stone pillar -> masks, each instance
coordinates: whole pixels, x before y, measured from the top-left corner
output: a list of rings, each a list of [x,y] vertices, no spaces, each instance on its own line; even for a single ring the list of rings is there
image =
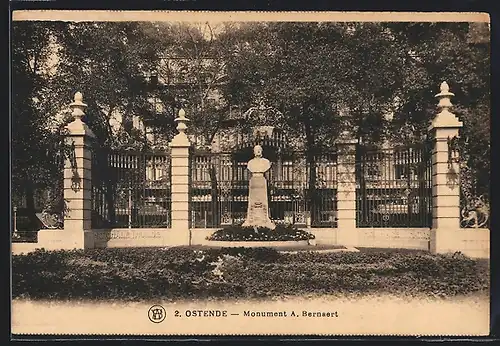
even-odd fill
[[[440,93],[434,96],[439,99],[438,107],[440,111],[433,120],[428,129],[430,135],[434,142],[432,153],[432,224],[430,246],[431,253],[444,253],[456,250],[455,239],[460,228],[460,168],[458,162],[455,161],[449,162],[449,152],[448,141],[459,135],[459,130],[463,125],[449,109],[452,105],[449,98],[455,95],[449,91],[449,87],[447,83],[443,82],[440,88]]]
[[[74,119],[66,128],[68,133],[65,139],[67,145],[72,145],[71,159],[66,159],[64,166],[64,198],[67,203],[68,211],[64,217],[64,231],[58,230],[43,230],[39,232],[39,241],[40,245],[48,249],[75,249],[92,248],[94,245],[91,226],[91,141],[95,137],[93,133],[85,123],[80,119],[85,115],[84,111],[87,106],[83,101],[83,97],[81,93],[77,92],[74,97],[74,101],[70,105]]]
[[[191,144],[185,132],[187,128],[186,122],[190,120],[185,117],[185,112],[182,108],[175,120],[178,124],[177,129],[179,132],[172,140],[170,144],[171,150],[171,168],[172,218],[171,230],[169,236],[169,245],[190,245],[191,241],[190,232],[190,194],[189,188],[191,183],[190,164],[190,150]]]
[[[337,142],[337,232],[337,244],[350,247],[358,245],[358,232],[356,228],[356,148],[357,140],[349,136],[343,136]]]

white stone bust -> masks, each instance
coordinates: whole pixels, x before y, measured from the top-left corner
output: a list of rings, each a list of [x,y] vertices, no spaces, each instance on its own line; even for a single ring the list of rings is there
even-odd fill
[[[254,148],[254,153],[255,157],[249,161],[247,165],[247,169],[253,174],[254,174],[258,175],[263,174],[269,170],[271,166],[271,162],[269,160],[262,157],[262,153],[263,149],[260,145],[256,145]]]

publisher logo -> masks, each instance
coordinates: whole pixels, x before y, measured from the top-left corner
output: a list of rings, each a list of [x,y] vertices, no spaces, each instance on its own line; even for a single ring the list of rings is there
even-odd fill
[[[161,323],[166,317],[166,310],[160,305],[154,305],[149,308],[148,315],[150,321],[154,323]]]

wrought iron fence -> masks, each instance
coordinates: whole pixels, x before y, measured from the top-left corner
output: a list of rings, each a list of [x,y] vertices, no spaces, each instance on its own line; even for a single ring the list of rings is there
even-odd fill
[[[295,154],[278,156],[273,162],[271,170],[265,174],[268,182],[268,193],[270,217],[276,223],[303,225],[310,225],[314,227],[336,227],[337,194],[336,175],[336,154],[318,155],[315,161],[315,185],[314,189],[309,189],[311,169],[310,164],[306,164],[305,156],[300,153]],[[246,216],[248,203],[249,173],[246,167],[250,156],[243,158],[234,153],[203,153],[198,152],[192,156],[191,171],[191,225],[195,228],[213,228],[243,223]]]
[[[432,204],[431,159],[428,143],[421,143],[402,147],[382,148],[359,146],[357,152],[356,172],[357,180],[356,198],[357,202],[357,227],[431,227],[432,221]]]
[[[92,182],[92,228],[153,228],[162,227],[167,228],[171,226],[171,159],[169,153],[162,152],[111,151],[102,149],[93,151]]]

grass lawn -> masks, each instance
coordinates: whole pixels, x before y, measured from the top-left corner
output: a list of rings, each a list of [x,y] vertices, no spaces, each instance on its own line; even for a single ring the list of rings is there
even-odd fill
[[[451,255],[432,255],[423,251],[363,249],[359,252],[339,252],[321,253],[309,251],[286,253],[267,248],[197,248],[176,247],[167,249],[149,248],[99,249],[48,252],[41,250],[25,255],[14,255],[12,259],[13,298],[28,299],[53,299],[130,300],[139,301],[151,299],[175,300],[192,299],[252,299],[297,296],[379,294],[440,297],[476,294],[487,294],[489,287],[489,262],[472,260],[458,253]]]

